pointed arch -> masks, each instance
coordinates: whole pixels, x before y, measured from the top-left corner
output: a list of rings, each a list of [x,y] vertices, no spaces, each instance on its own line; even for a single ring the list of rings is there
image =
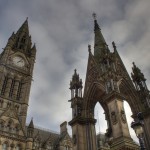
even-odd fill
[[[106,131],[107,127],[107,123],[104,109],[103,108],[99,102],[97,102],[94,109],[94,118],[98,120],[97,121],[95,125],[97,135],[98,133],[99,135],[102,131],[104,133]]]
[[[105,89],[104,84],[101,83],[101,84],[97,82],[92,82],[94,83],[90,85],[92,86],[90,86],[85,98],[85,102],[84,107],[86,108],[84,108],[86,111],[87,116],[88,116],[92,113],[93,116],[94,114],[94,108],[97,102],[101,102],[100,103],[105,111],[106,107],[101,103],[102,99],[101,99],[102,97],[105,93]]]
[[[9,143],[10,142],[7,141],[3,142],[2,146],[2,150],[8,150],[9,144]]]
[[[134,86],[131,81],[128,80],[124,78],[122,78],[119,82],[118,84],[119,86],[120,91],[124,96],[126,99],[126,100],[129,104],[131,108],[133,114],[135,114],[141,110],[141,108],[139,104],[139,100],[135,89]]]

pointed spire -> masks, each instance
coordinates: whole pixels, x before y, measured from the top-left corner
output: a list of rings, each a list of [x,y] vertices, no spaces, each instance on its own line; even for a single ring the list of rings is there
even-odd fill
[[[34,131],[34,129],[33,118],[32,118],[27,129],[27,134],[28,138],[29,138],[33,137]]]
[[[34,118],[32,118],[28,127],[29,128],[34,128],[33,119]]]
[[[94,48],[94,56],[98,57],[102,57],[102,55],[106,54],[109,50],[108,51],[108,47],[104,38],[101,32],[101,30],[97,22],[96,15],[97,14],[93,13],[94,23],[94,31],[95,35]]]
[[[17,32],[17,33],[21,33],[24,32],[28,33],[29,36],[29,32],[28,21],[28,16],[22,25]]]
[[[22,25],[18,30],[13,36],[15,36],[14,38],[14,42],[12,46],[12,49],[16,51],[19,51],[31,56],[31,45],[32,47],[31,36],[29,34],[28,19],[29,18],[27,18]]]

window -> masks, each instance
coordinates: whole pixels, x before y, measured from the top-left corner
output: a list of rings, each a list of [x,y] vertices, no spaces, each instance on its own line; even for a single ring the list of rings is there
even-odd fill
[[[4,125],[4,121],[2,120],[0,120],[0,129],[3,129]]]
[[[19,100],[20,99],[22,86],[23,83],[19,82],[19,84],[17,94],[17,100]]]
[[[7,83],[8,79],[8,77],[5,77],[2,88],[1,93],[1,95],[4,95]]]
[[[66,145],[64,150],[69,150],[69,146],[67,145]]]
[[[19,145],[17,145],[15,150],[21,150],[21,146]]]
[[[22,43],[25,43],[26,39],[26,37],[24,35],[21,40]]]
[[[8,96],[12,98],[13,94],[13,93],[15,82],[16,81],[12,80],[11,86],[9,94],[10,95]]]
[[[5,142],[2,146],[2,150],[8,150],[8,144],[6,143]]]
[[[47,150],[52,150],[52,146],[51,143],[46,146]]]
[[[9,130],[11,130],[13,125],[13,121],[11,120],[9,120],[7,126]]]
[[[4,107],[3,106],[3,101],[4,100],[0,99],[0,108]]]

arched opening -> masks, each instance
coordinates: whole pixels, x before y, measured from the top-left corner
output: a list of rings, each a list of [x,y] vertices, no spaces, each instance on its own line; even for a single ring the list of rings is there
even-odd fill
[[[129,129],[130,134],[133,140],[138,143],[138,138],[136,136],[134,131],[131,127],[131,123],[133,120],[132,116],[131,118],[132,112],[130,106],[127,101],[124,101],[124,107],[126,116]]]
[[[107,128],[107,123],[104,109],[103,108],[100,104],[101,103],[97,102],[94,109],[94,117],[97,121],[95,125],[96,134],[97,146],[98,148],[105,147],[107,148],[109,146],[107,142],[107,140],[105,134],[108,127]]]
[[[97,121],[95,126],[96,132],[96,134],[101,133],[99,132],[104,133],[105,133],[107,128],[107,124],[105,116],[105,112],[103,108],[102,107],[99,102],[97,102],[94,109],[94,117]]]
[[[2,150],[8,150],[8,143],[6,142],[5,141],[2,145]]]

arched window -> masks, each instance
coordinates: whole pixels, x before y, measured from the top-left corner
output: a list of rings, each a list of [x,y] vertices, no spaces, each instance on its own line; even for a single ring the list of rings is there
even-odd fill
[[[53,148],[53,146],[51,142],[50,141],[46,143],[46,150],[52,150]]]
[[[13,78],[12,81],[9,93],[9,97],[12,98],[13,94],[14,87],[15,85],[15,80]]]
[[[2,120],[0,120],[0,129],[3,129],[4,125],[4,121]]]
[[[15,150],[21,150],[21,146],[19,145],[17,145]]]
[[[21,43],[25,43],[26,41],[26,36],[24,35],[21,40]]]
[[[13,142],[10,146],[10,150],[14,150],[14,145]]]
[[[19,124],[16,124],[14,129],[14,133],[17,133],[17,135],[20,129]]]
[[[4,107],[3,106],[3,101],[4,100],[0,99],[0,108]]]
[[[8,79],[7,75],[4,80],[1,92],[1,95],[4,95],[7,83]]]
[[[67,145],[65,145],[65,149],[63,150],[69,150],[69,146]]]
[[[7,143],[3,143],[2,146],[2,150],[8,150],[8,144]]]
[[[14,122],[13,124],[13,120],[9,120],[7,124],[8,130],[12,130],[13,126]]]
[[[38,149],[40,146],[40,142],[38,141],[34,141],[33,147],[36,149]]]
[[[18,91],[17,90],[17,95],[16,99],[19,100],[20,100],[21,92],[23,83],[19,82]]]

